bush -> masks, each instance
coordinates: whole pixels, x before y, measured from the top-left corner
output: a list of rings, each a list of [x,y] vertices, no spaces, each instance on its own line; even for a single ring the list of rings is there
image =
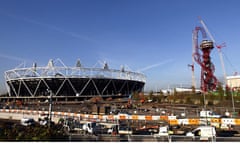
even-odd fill
[[[47,126],[35,125],[34,127],[32,126],[25,126],[13,124],[9,125],[4,124],[1,128],[0,137],[1,141],[66,141],[68,140],[68,136],[67,135],[63,130],[61,125],[54,125],[50,128],[46,127]]]
[[[214,105],[212,101],[208,101],[208,106],[213,106]]]

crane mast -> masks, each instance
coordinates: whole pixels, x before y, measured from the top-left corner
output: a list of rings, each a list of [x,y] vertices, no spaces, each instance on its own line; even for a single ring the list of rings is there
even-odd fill
[[[192,88],[196,89],[194,88],[196,88],[196,83],[194,69],[194,57],[192,57],[192,64],[188,64],[188,67],[190,67],[192,72]],[[192,53],[195,53],[195,48],[194,41],[192,41]],[[194,39],[194,34],[192,34],[192,39]]]
[[[192,72],[192,88],[196,88],[195,76],[194,71],[194,63],[190,64],[188,64],[188,67],[190,67]]]

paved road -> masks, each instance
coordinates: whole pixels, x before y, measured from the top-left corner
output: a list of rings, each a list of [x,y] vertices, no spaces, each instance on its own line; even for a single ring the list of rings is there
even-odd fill
[[[80,135],[74,134],[69,137],[69,141],[112,141],[116,142],[118,141],[122,141],[145,142],[164,141],[168,141],[168,139],[164,138],[155,138],[151,135],[137,135],[127,136],[129,135],[122,136],[118,136],[104,135],[98,136]],[[4,113],[0,112],[0,118],[6,119],[19,120],[23,117],[25,116],[28,117],[32,117],[37,120],[38,116],[39,115],[32,115],[21,113]],[[218,142],[238,142],[240,141],[240,137],[217,137],[216,140]],[[180,136],[172,136],[171,141],[192,141],[192,138],[188,137]],[[57,117],[56,120],[58,119]]]
[[[99,141],[118,142],[122,142],[126,141],[137,142],[170,142],[168,141],[175,142],[191,142],[193,141],[198,142],[201,140],[198,138],[197,137],[194,141],[191,137],[182,136],[172,135],[170,140],[166,137],[161,137],[155,138],[151,135],[132,135],[130,136],[126,135],[122,136],[116,135],[117,136],[105,135],[94,136],[88,135],[82,135],[72,134],[71,137],[70,141],[86,141],[84,142],[91,141]],[[213,141],[220,142],[238,142],[240,141],[240,137],[217,137],[215,141],[214,139]],[[212,141],[210,138],[209,141]]]

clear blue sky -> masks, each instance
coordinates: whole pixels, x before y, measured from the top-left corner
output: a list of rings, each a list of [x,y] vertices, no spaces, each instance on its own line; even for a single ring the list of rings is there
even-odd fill
[[[231,75],[236,71],[240,70],[239,60],[240,36],[240,0],[0,0],[0,89],[2,93],[5,87],[4,80],[4,71],[14,68],[24,61],[30,66],[36,61],[40,67],[47,65],[49,59],[53,59],[60,58],[67,66],[74,66],[79,58],[85,67],[91,67],[99,61],[107,61],[110,68],[119,69],[121,65],[127,66],[134,71],[142,71],[147,77],[145,89],[155,90],[177,84],[191,85],[191,70],[187,65],[192,63],[192,30],[199,25],[198,16],[202,17],[215,39],[219,43],[226,42],[227,47],[222,48],[227,75]],[[220,60],[217,50],[213,49],[211,56],[216,68],[215,76],[219,77],[223,76]],[[199,83],[200,73],[200,67],[196,64],[195,75]]]

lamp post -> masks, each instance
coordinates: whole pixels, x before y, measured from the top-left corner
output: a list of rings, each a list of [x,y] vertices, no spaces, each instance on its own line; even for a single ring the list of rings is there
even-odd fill
[[[130,118],[129,114],[127,114],[128,120],[128,126],[127,130],[128,132],[128,142],[132,142],[131,141],[130,133],[129,133],[131,129],[130,128],[130,121],[129,116]]]
[[[52,90],[47,89],[47,90],[49,94],[49,114],[48,119],[49,119],[48,123],[49,129],[51,127],[52,113]]]
[[[231,93],[232,97],[232,102],[233,112],[235,112],[234,97],[233,91],[233,89]]]
[[[206,107],[206,94],[205,96],[206,93],[204,91],[203,95],[204,101],[203,99],[204,107],[204,111],[205,115],[206,125],[208,125],[208,121]]]
[[[229,85],[231,85],[230,89],[231,87],[231,97],[233,110],[233,111],[235,115],[235,110],[234,99],[234,95],[233,91],[234,93],[233,89],[232,84]]]

